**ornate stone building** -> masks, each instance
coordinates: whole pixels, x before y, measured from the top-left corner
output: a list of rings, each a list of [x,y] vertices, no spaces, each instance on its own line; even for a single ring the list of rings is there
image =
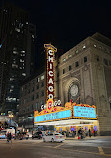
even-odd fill
[[[111,135],[111,40],[104,36],[98,33],[97,33],[92,36],[87,38],[73,48],[68,51],[57,59],[56,58],[55,69],[55,99],[60,99],[63,106],[67,102],[71,100],[74,102],[92,105],[95,105],[97,109],[97,113],[99,125],[99,130],[101,135]],[[23,116],[27,111],[27,106],[31,106],[32,102],[31,101],[25,102],[24,102],[24,98],[26,101],[29,97],[29,94],[27,99],[25,94],[24,96],[25,86],[24,84],[21,88],[22,93],[21,98],[22,103],[26,104],[20,104],[19,108]],[[44,96],[44,102],[45,100],[46,95],[44,95],[40,101],[40,98],[33,97],[33,109],[31,107],[31,110],[37,109],[39,109],[42,104],[41,105]],[[39,90],[39,89],[34,91],[33,93],[31,89],[30,92],[30,96],[38,91],[38,93],[42,93]],[[44,77],[44,79],[44,94],[46,90],[45,79]],[[39,77],[35,76],[35,81]],[[26,86],[28,87],[28,89],[33,87]],[[32,80],[30,80],[30,83],[32,83]],[[23,107],[25,107],[23,113]],[[31,112],[30,109],[28,112]],[[35,87],[37,86],[36,84]],[[38,107],[36,106],[39,105]]]
[[[63,105],[68,101],[73,100],[71,101],[76,101],[82,103],[93,105],[94,104],[95,105],[97,109],[97,113],[99,122],[100,134],[103,135],[111,134],[111,40],[102,35],[98,33],[97,33],[92,36],[87,38],[73,48],[71,49],[63,55],[58,59],[58,68],[59,76],[57,80],[59,84],[58,85],[58,96],[61,100]],[[79,100],[77,100],[79,96],[80,96]]]

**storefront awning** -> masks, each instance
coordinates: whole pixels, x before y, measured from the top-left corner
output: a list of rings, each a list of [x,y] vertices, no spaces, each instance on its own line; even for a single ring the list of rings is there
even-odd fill
[[[97,122],[97,120],[93,120],[79,119],[67,119],[69,120],[65,120],[53,121],[49,122],[35,123],[34,125],[35,127],[39,125],[50,125],[63,126],[63,125],[66,126],[68,125],[75,126],[78,124],[80,125],[83,124],[81,125],[86,124],[92,124],[93,122]]]

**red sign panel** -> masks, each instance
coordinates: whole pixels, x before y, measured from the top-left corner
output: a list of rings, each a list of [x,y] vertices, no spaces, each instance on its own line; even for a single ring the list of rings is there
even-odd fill
[[[49,44],[50,45],[45,45],[45,47],[47,51],[47,100],[50,99],[54,100],[54,59],[55,61],[54,54],[56,50],[57,52],[56,48]]]

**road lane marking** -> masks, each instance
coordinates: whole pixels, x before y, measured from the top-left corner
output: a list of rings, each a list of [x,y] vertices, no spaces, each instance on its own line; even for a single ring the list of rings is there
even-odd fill
[[[64,150],[72,152],[78,152],[87,154],[91,154],[102,155],[100,153],[92,152],[85,151],[75,150],[68,149],[62,148],[58,148],[58,150]],[[111,154],[103,154],[104,156],[111,157]],[[44,147],[48,148],[47,147],[55,149],[53,148],[55,147],[49,146],[42,146]]]
[[[68,150],[72,152],[75,152],[73,151],[84,153],[91,154],[102,155],[100,153],[90,152],[86,151],[74,150],[67,149],[63,148],[62,149],[58,148],[61,150]],[[110,156],[111,158],[111,154],[103,154],[104,156],[108,156],[109,157]]]
[[[52,148],[57,148],[65,144],[60,144],[58,145]]]
[[[102,155],[104,155],[104,151],[103,151],[102,147],[99,146],[98,149],[99,149],[99,153]]]
[[[30,144],[38,144],[43,142],[33,142]]]

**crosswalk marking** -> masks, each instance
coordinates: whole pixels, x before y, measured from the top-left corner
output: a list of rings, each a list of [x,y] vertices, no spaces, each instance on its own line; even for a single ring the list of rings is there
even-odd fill
[[[102,147],[98,147],[99,151],[100,154],[103,155],[104,155],[104,151],[103,151]]]

